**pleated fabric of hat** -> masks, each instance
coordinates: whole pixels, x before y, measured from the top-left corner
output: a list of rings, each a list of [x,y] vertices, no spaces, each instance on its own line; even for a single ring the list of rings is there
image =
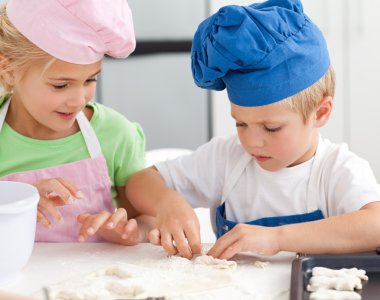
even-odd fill
[[[297,0],[271,0],[261,3],[255,3],[249,6],[242,6],[232,5],[223,7],[217,12],[202,22],[195,33],[192,46],[192,72],[195,83],[202,88],[220,91],[226,88],[230,101],[241,106],[260,106],[270,104],[289,97],[307,88],[319,80],[326,72],[330,65],[330,61],[326,42],[319,28],[304,14],[301,2]]]
[[[101,0],[9,0],[5,10],[13,25],[28,39],[37,46],[55,58],[71,63],[80,64],[90,64],[101,60],[105,54],[118,58],[124,58],[134,51],[136,45],[132,15],[131,11],[126,0],[113,0],[109,1]]]

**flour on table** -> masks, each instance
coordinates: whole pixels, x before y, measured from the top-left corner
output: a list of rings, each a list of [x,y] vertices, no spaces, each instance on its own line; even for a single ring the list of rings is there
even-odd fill
[[[194,259],[194,263],[197,264],[206,265],[210,265],[218,269],[235,269],[237,265],[235,261],[229,261],[225,259],[218,259],[208,255],[202,255],[200,256],[199,256]]]
[[[232,279],[228,271],[211,269],[207,266],[203,265],[196,265],[193,261],[180,257],[170,257],[152,267],[148,267],[148,262],[143,266],[121,263],[116,265],[112,265],[77,278],[73,278],[62,283],[50,287],[52,300],[109,300],[126,298],[131,299],[135,298],[160,297],[172,298],[179,297],[196,293],[205,292],[230,286],[232,283]]]

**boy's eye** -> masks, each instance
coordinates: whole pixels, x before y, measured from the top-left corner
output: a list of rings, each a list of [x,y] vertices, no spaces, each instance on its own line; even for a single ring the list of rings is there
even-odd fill
[[[97,80],[97,78],[92,78],[85,81],[88,83],[96,82]]]
[[[240,123],[236,122],[236,127],[244,127],[247,125],[244,123]]]
[[[268,132],[272,132],[271,133],[280,131],[282,127],[278,127],[272,128],[265,126],[264,125],[264,129]]]

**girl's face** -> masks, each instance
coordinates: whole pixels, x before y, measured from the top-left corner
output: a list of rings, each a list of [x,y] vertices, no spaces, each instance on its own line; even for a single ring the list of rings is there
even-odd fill
[[[65,62],[58,60],[54,60],[49,66],[49,60],[45,60],[47,61],[32,65],[26,72],[14,73],[14,81],[12,101],[11,107],[12,113],[16,118],[13,123],[18,130],[30,137],[42,139],[58,138],[73,134],[73,129],[77,126],[75,122],[77,115],[94,96],[96,85],[96,76],[100,72],[101,62],[97,62],[89,65],[78,65]]]
[[[237,130],[240,141],[245,150],[252,156],[263,169],[270,171],[276,171],[283,168],[297,165],[310,159],[314,154],[316,150],[318,139],[318,132],[314,124],[312,117],[305,123],[300,113],[294,111],[289,108],[274,104],[256,107],[242,107],[231,103],[231,112],[232,116],[236,121]]]

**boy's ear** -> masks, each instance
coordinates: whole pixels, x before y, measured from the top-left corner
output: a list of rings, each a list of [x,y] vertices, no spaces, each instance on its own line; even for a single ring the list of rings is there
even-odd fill
[[[319,104],[315,113],[315,117],[314,126],[319,128],[325,125],[329,119],[330,116],[333,108],[333,100],[331,96],[325,96]]]

